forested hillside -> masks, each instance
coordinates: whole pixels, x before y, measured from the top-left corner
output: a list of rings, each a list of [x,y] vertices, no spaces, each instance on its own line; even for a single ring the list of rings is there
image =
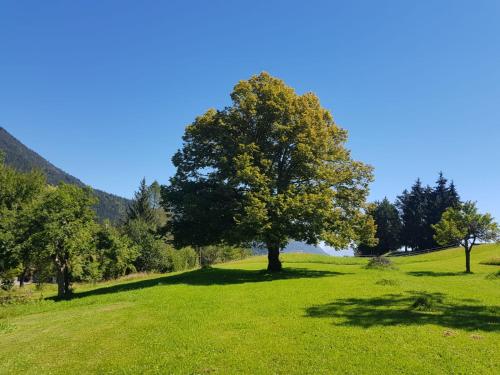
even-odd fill
[[[49,183],[55,185],[61,182],[73,184],[80,186],[86,186],[82,181],[58,168],[32,150],[27,147],[0,126],[0,149],[5,155],[5,163],[20,171],[27,172],[33,169],[39,169],[45,174]],[[97,215],[100,220],[109,219],[114,222],[119,221],[123,216],[127,207],[129,200],[94,188],[94,194],[98,197],[99,201],[95,208]]]

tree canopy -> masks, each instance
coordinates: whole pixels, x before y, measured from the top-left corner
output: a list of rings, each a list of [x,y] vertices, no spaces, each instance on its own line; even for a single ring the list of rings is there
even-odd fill
[[[95,214],[91,207],[97,202],[90,188],[83,189],[76,186],[62,183],[56,187],[49,188],[45,195],[34,209],[31,218],[31,242],[33,247],[37,248],[37,256],[42,260],[51,261],[56,271],[58,287],[58,296],[66,298],[71,294],[71,287],[72,277],[87,255],[94,247],[94,236],[96,225],[94,220]]]
[[[172,158],[177,171],[164,195],[166,203],[173,211],[172,225],[174,236],[180,237],[189,230],[196,234],[200,242],[212,242],[223,240],[232,242],[255,241],[267,245],[269,255],[269,271],[280,271],[279,251],[292,239],[314,244],[321,240],[336,248],[343,248],[356,241],[363,239],[368,242],[373,238],[374,230],[373,220],[365,214],[365,202],[372,176],[372,167],[353,159],[345,146],[347,132],[335,123],[330,112],[322,107],[317,96],[312,93],[299,95],[282,81],[264,72],[236,84],[231,94],[232,104],[222,110],[210,109],[185,129],[183,148]],[[214,201],[213,196],[224,198]],[[203,202],[199,206],[192,202]]]
[[[435,186],[433,187],[423,185],[420,179],[417,179],[409,191],[405,189],[395,202],[399,210],[402,223],[401,236],[401,242],[403,246],[416,250],[428,249],[440,246],[434,237],[434,230],[432,226],[438,222],[447,208],[452,207],[457,207],[460,203],[460,198],[452,181],[449,185],[446,178],[440,173]]]
[[[401,247],[401,242],[400,238],[402,226],[398,211],[395,205],[386,198],[380,202],[376,202],[370,207],[369,212],[376,224],[376,232],[375,236],[378,240],[378,242],[375,246],[371,246],[361,243],[356,250],[358,254],[379,256],[390,251],[395,251]]]
[[[463,246],[465,250],[466,260],[466,272],[471,272],[470,265],[470,254],[473,247],[478,241],[486,242],[497,241],[500,237],[500,228],[489,213],[481,214],[478,211],[475,203],[468,201],[456,207],[451,207],[446,210],[442,216],[441,220],[433,227],[436,233],[435,238],[439,243],[444,244],[454,243]]]

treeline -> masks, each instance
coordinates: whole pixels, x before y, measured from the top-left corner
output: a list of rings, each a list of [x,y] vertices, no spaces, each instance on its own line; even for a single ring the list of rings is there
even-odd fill
[[[59,297],[68,297],[72,291],[71,284],[76,281],[97,281],[115,278],[136,272],[169,272],[187,269],[224,261],[243,258],[249,254],[249,250],[228,246],[211,247],[195,249],[191,247],[174,248],[168,229],[169,214],[160,206],[160,185],[155,182],[149,186],[143,179],[123,221],[118,226],[108,221],[101,223],[97,221],[93,207],[98,202],[91,189],[63,183],[55,187],[47,184],[45,176],[39,171],[23,173],[5,165],[0,154],[0,282],[3,289],[12,288],[16,277],[22,287],[25,281],[32,280],[41,283],[49,281],[57,281]]]
[[[449,183],[447,179],[440,173],[434,187],[423,185],[419,178],[409,190],[404,190],[393,204],[386,198],[382,201],[373,203],[369,209],[369,213],[373,218],[377,226],[376,235],[378,242],[374,247],[361,243],[355,251],[360,255],[378,255],[404,248],[408,250],[421,250],[441,246],[436,240],[434,226],[440,221],[443,214],[449,207],[456,208],[461,204],[459,195],[453,182]]]

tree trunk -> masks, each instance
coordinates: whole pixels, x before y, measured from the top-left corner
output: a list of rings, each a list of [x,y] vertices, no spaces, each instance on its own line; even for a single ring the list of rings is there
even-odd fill
[[[470,258],[471,248],[467,248],[465,249],[466,265],[466,273],[471,273],[470,264]]]
[[[58,297],[60,298],[64,298],[65,294],[64,281],[64,272],[63,268],[59,267],[57,267],[57,273],[56,277],[58,288]]]
[[[71,292],[70,283],[70,278],[69,271],[67,266],[65,266],[64,273],[64,286],[65,294],[67,297],[69,296]]]
[[[27,271],[26,267],[25,269],[24,267],[19,277],[19,285],[21,288],[24,287],[24,283]]]
[[[61,298],[65,298],[69,297],[70,291],[70,282],[69,273],[68,269],[66,265],[62,265],[57,267],[57,276],[56,276],[58,287],[58,297]]]
[[[268,252],[268,264],[267,271],[270,272],[278,272],[282,270],[282,266],[281,262],[279,258],[280,250],[280,246],[276,244],[267,244]]]

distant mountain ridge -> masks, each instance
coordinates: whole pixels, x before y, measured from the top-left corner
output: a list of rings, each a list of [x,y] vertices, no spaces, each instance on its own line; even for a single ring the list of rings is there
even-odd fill
[[[19,171],[26,172],[36,169],[40,170],[46,175],[48,184],[55,185],[61,182],[78,185],[82,187],[87,185],[75,177],[65,172],[48,161],[34,151],[30,149],[9,133],[2,127],[0,127],[0,150],[5,153],[5,163]],[[99,201],[95,208],[97,216],[100,220],[108,219],[115,223],[120,221],[124,216],[130,200],[94,188],[93,190]]]

